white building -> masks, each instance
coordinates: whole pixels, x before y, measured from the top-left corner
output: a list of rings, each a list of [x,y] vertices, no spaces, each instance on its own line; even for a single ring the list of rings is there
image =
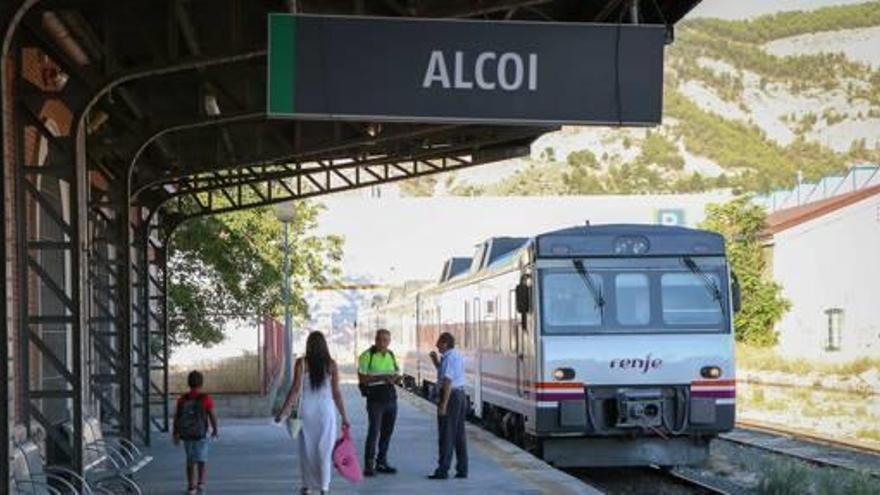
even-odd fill
[[[782,285],[784,295],[793,305],[776,328],[780,334],[780,349],[785,355],[839,361],[862,357],[880,358],[880,180],[873,180],[859,188],[812,202],[775,211],[768,216],[767,242],[768,266],[774,279]]]

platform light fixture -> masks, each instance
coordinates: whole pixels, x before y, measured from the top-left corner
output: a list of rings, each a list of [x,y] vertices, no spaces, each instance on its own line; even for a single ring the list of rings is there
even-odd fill
[[[283,263],[283,286],[282,284],[284,311],[285,339],[284,343],[285,351],[285,364],[286,362],[284,377],[285,382],[292,383],[293,377],[293,350],[292,317],[290,305],[291,299],[290,272],[290,252],[289,229],[290,225],[295,219],[295,206],[293,202],[287,202],[276,205],[275,210],[276,218],[283,223],[283,248],[284,252]]]
[[[204,106],[206,114],[212,116],[217,116],[221,114],[221,111],[216,97],[212,94],[206,94],[204,97]]]

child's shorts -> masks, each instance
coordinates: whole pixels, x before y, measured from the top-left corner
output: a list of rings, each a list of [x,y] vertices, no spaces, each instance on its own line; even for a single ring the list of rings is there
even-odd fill
[[[184,446],[186,454],[187,464],[207,461],[209,442],[207,438],[203,439],[197,440],[184,440]]]

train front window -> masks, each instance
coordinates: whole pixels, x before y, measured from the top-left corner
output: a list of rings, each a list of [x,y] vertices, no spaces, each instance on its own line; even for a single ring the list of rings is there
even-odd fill
[[[542,280],[542,308],[545,332],[550,334],[555,333],[570,333],[582,327],[594,327],[602,324],[602,309],[591,293],[589,287],[577,272],[565,272],[549,272],[544,274]],[[601,293],[602,289],[602,278],[596,275],[589,275],[594,288]]]
[[[616,315],[618,323],[625,326],[642,325],[647,325],[651,319],[650,291],[648,278],[647,274],[628,273],[615,275]]]
[[[720,333],[729,331],[729,295],[726,260],[721,257],[686,257],[661,257],[583,258],[580,263],[562,259],[544,261],[539,268],[538,300],[540,304],[542,333],[554,335],[620,334],[633,333]]]
[[[713,274],[699,275],[695,273],[665,273],[661,278],[663,323],[675,325],[680,324],[686,325],[699,324],[720,324],[723,318],[720,302],[707,287],[707,281],[702,278],[706,277],[717,287],[721,285],[717,275]]]

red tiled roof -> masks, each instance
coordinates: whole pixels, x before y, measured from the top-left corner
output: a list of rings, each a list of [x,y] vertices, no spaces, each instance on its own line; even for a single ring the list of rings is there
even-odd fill
[[[814,202],[773,212],[767,218],[767,226],[763,233],[764,237],[770,237],[775,234],[793,227],[805,222],[822,216],[860,201],[876,194],[880,194],[880,184],[873,186]]]

